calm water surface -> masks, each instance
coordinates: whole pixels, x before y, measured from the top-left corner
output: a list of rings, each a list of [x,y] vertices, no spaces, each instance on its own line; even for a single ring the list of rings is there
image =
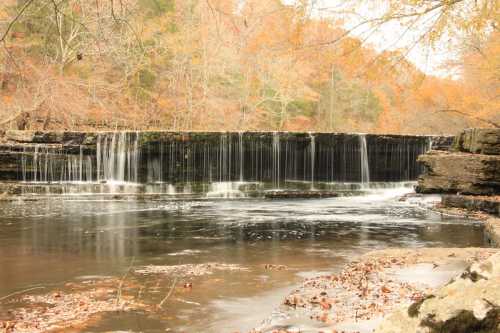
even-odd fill
[[[207,276],[192,278],[193,289],[190,293],[175,294],[169,299],[161,316],[153,316],[138,312],[132,313],[109,314],[88,329],[93,332],[128,330],[140,332],[229,332],[250,330],[268,317],[290,290],[306,276],[335,271],[355,256],[370,250],[391,247],[453,247],[484,246],[483,230],[480,224],[468,220],[441,216],[426,209],[423,199],[398,200],[401,195],[412,190],[405,189],[375,190],[355,196],[326,199],[300,200],[276,200],[254,199],[225,200],[209,199],[143,202],[137,201],[103,200],[90,197],[77,197],[26,202],[0,203],[0,296],[39,285],[59,290],[68,281],[80,281],[97,276],[122,276],[130,266],[180,264],[214,262],[236,264],[247,267],[250,271],[220,272]],[[142,295],[148,303],[159,303],[170,287],[170,282],[158,283],[158,277],[136,277],[146,290]],[[286,265],[289,269],[281,271],[265,270],[264,264]],[[160,292],[147,292],[154,285],[159,288]]]

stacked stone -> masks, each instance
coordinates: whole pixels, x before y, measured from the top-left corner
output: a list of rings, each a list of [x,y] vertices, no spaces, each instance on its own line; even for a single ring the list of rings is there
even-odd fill
[[[472,195],[500,195],[500,129],[467,129],[457,136],[452,147],[449,151],[432,151],[419,157],[419,161],[423,163],[426,168],[426,172],[419,179],[416,191],[422,193],[440,193]]]

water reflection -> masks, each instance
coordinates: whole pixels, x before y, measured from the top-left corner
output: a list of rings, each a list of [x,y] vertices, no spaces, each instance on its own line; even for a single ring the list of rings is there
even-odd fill
[[[192,305],[177,305],[172,315],[175,319],[168,324],[177,327],[188,327],[189,332],[201,327],[222,327],[230,321],[238,327],[238,320],[229,313],[221,313],[224,304],[232,304],[232,297],[244,298],[243,304],[256,304],[245,298],[297,283],[301,272],[335,269],[353,256],[369,250],[388,247],[414,247],[429,246],[462,247],[483,245],[483,230],[479,224],[456,218],[444,218],[420,207],[421,201],[400,202],[396,199],[408,189],[372,191],[369,195],[316,200],[281,200],[277,201],[260,199],[232,200],[209,200],[140,202],[136,201],[57,200],[23,203],[1,203],[0,234],[0,295],[39,284],[57,286],[78,276],[99,275],[122,275],[134,258],[134,265],[156,264],[161,265],[212,262],[233,263],[252,268],[250,272],[231,282],[230,287],[219,289],[208,288],[202,293],[193,295],[206,313],[202,318],[194,317]],[[262,270],[261,266],[268,263],[288,265],[292,270],[272,275]]]

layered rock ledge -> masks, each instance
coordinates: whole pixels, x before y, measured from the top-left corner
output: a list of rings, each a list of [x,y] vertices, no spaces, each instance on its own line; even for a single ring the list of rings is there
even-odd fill
[[[500,247],[500,196],[479,196],[457,195],[444,195],[442,198],[440,210],[454,213],[450,210],[458,210],[459,213],[465,211],[466,214],[473,213],[479,213],[484,221],[486,239],[491,246]]]
[[[442,201],[440,209],[460,209],[469,212],[482,212],[488,214],[484,219],[487,237],[492,245],[500,246],[500,224],[498,216],[500,216],[500,129],[467,129],[456,137],[450,151],[431,151],[426,154],[419,156],[418,160],[424,165],[425,173],[419,177],[416,191],[422,193],[434,193],[443,194]]]
[[[478,211],[487,213],[496,216],[500,216],[500,196],[478,196],[456,195],[444,195],[442,198],[442,206],[447,207],[465,209],[471,211]]]
[[[453,144],[453,150],[457,151],[466,152],[477,154],[496,155],[500,155],[500,129],[488,129],[475,128],[471,129],[467,129],[457,136]]]
[[[425,174],[419,178],[416,191],[420,193],[457,193],[477,195],[491,195],[500,193],[500,156],[467,153],[450,151],[432,151],[424,155],[422,155],[417,159],[425,166],[426,170]]]
[[[455,193],[475,195],[493,195],[500,194],[500,129],[467,129],[456,137],[450,151],[432,151],[420,156],[418,160],[425,166],[425,173],[420,177],[416,191],[422,193]]]

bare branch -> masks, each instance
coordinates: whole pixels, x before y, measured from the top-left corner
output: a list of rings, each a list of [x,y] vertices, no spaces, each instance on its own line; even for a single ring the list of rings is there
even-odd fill
[[[454,113],[458,114],[474,119],[488,124],[496,128],[500,128],[500,123],[497,123],[491,120],[486,119],[472,115],[460,110],[456,109],[442,109],[440,110],[435,111],[437,112],[441,112]]]
[[[9,25],[8,25],[6,30],[0,39],[0,43],[1,42],[5,41],[10,31],[13,27],[14,25],[28,8],[29,7],[33,4],[35,0],[28,0],[14,18],[14,19],[10,21]]]

